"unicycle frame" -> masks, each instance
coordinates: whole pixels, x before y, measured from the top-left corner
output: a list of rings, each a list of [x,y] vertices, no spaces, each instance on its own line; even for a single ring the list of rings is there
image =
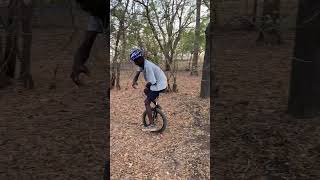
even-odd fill
[[[163,123],[161,128],[156,131],[152,131],[157,133],[161,133],[166,129],[167,123],[167,119],[165,115],[162,111],[162,109],[158,102],[157,101],[158,97],[153,101],[152,102],[155,106],[151,108],[152,112],[152,116],[155,120],[159,114],[160,114],[160,115],[162,119],[162,123]],[[142,116],[142,118],[144,126],[147,126],[148,125],[146,121],[147,114],[145,110]]]

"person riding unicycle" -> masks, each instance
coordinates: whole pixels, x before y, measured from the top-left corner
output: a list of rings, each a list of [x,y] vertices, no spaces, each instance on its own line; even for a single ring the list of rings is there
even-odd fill
[[[136,48],[131,51],[130,56],[131,61],[133,61],[139,68],[136,73],[133,80],[132,87],[136,89],[137,81],[141,72],[143,72],[145,81],[147,82],[145,86],[144,92],[147,96],[144,102],[147,114],[150,124],[142,129],[144,131],[156,131],[157,129],[154,124],[154,120],[152,117],[151,102],[154,102],[157,97],[158,97],[160,93],[165,91],[167,87],[167,79],[164,72],[161,69],[161,68],[150,61],[144,58],[143,53],[143,51],[137,48]]]

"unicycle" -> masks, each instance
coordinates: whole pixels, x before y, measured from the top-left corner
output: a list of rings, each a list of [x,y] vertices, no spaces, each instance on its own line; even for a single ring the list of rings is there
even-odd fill
[[[167,119],[165,115],[162,110],[161,106],[158,104],[157,99],[158,99],[157,97],[155,101],[152,101],[154,105],[154,107],[151,107],[152,112],[152,116],[154,120],[154,123],[157,129],[156,131],[151,131],[157,133],[161,133],[166,129],[167,123]],[[145,110],[142,116],[143,122],[143,124],[146,128],[150,123],[146,111]]]

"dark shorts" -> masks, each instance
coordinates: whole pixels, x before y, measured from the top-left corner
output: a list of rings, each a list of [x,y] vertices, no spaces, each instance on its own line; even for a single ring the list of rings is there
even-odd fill
[[[147,95],[147,99],[151,101],[153,101],[158,97],[161,92],[162,94],[165,90],[166,89],[159,91],[154,91],[148,90]]]

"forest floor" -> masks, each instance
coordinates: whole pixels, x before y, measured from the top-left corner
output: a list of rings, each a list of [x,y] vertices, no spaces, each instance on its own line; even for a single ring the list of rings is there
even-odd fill
[[[177,80],[179,92],[175,93],[169,93],[161,94],[159,101],[168,119],[168,125],[162,136],[160,135],[142,131],[142,120],[141,115],[145,109],[144,104],[145,97],[143,91],[145,83],[142,76],[140,77],[138,90],[131,87],[132,76],[130,71],[121,71],[122,90],[111,90],[111,125],[110,129],[111,135],[110,141],[111,149],[111,179],[205,179],[209,179],[210,165],[210,152],[209,143],[210,135],[209,112],[209,99],[202,99],[199,97],[201,77],[190,76],[189,72],[179,72]]]
[[[319,162],[320,150],[320,119],[294,119],[286,113],[287,107],[290,71],[294,42],[294,33],[284,34],[285,43],[279,46],[256,45],[255,40],[258,34],[250,32],[232,31],[234,32],[215,32],[216,60],[215,67],[219,92],[215,101],[213,121],[213,128],[211,146],[213,150],[213,171],[212,178],[217,180],[226,179],[259,180],[254,176],[269,174],[289,180],[320,180],[320,166]]]
[[[105,156],[105,142],[107,138],[106,119],[106,97],[107,93],[106,84],[107,72],[105,68],[105,57],[100,55],[105,52],[103,48],[94,48],[92,55],[90,67],[93,75],[89,78],[83,78],[85,85],[80,88],[74,85],[70,78],[73,53],[79,42],[79,34],[75,38],[72,44],[62,51],[61,47],[66,44],[66,40],[71,36],[71,30],[47,28],[46,30],[34,29],[32,49],[32,73],[35,85],[34,89],[30,90],[24,89],[16,80],[12,86],[0,90],[0,150],[1,154],[0,159],[0,179],[52,179],[56,180],[79,179],[102,179]],[[54,79],[54,69],[58,66],[56,79]],[[103,42],[102,38],[95,45]]]

